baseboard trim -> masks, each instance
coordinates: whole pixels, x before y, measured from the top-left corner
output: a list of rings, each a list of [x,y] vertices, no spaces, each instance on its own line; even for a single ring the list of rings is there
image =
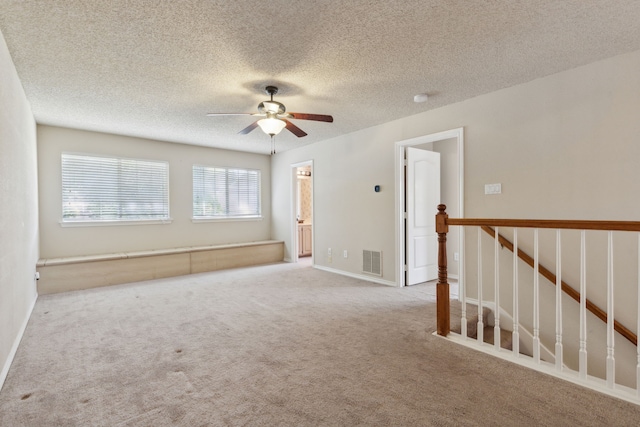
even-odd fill
[[[363,280],[380,284],[388,286],[397,287],[397,283],[393,282],[379,278],[372,277],[368,275],[352,273],[332,268],[318,265],[312,266],[317,269],[337,274],[357,279]]]
[[[17,352],[20,343],[22,339],[36,303],[38,296],[36,293],[36,297],[33,301],[29,309],[21,327],[16,337],[0,374],[0,391],[1,391],[9,371],[10,367]]]

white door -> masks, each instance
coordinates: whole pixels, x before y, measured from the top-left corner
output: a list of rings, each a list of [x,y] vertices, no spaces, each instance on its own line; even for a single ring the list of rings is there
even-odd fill
[[[407,147],[407,177],[406,186],[407,218],[406,239],[407,285],[412,285],[436,279],[438,275],[437,254],[437,234],[435,228],[435,216],[437,212],[437,206],[440,202],[440,154],[435,152]]]

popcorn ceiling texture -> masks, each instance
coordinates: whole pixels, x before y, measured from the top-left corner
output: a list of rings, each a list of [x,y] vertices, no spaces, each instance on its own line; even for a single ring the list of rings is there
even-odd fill
[[[415,0],[392,2],[368,0],[319,0],[312,2],[228,0],[172,1],[124,0],[97,1],[77,0],[0,0],[0,26],[38,123],[259,153],[270,153],[269,137],[257,130],[248,135],[236,135],[254,119],[248,116],[206,117],[207,112],[255,112],[258,103],[268,98],[262,91],[265,85],[276,84],[282,91],[275,97],[291,111],[334,115],[334,124],[296,120],[296,124],[310,134],[300,140],[285,130],[275,138],[279,152],[432,109],[608,57],[640,49],[640,2],[636,0],[496,0],[474,1]],[[413,95],[425,92],[430,95],[428,103],[414,104]]]

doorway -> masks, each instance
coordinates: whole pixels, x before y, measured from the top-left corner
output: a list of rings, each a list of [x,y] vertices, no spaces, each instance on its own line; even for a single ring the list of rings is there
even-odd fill
[[[313,161],[309,160],[301,163],[291,164],[291,171],[292,182],[291,191],[291,208],[292,206],[291,219],[292,226],[291,233],[291,251],[290,258],[292,262],[303,262],[313,264],[313,244],[314,240],[313,219]]]
[[[429,249],[433,252],[437,249],[432,245],[428,245],[426,238],[422,247],[425,250],[421,253],[416,252],[416,243],[409,240],[408,231],[411,222],[415,223],[416,218],[409,217],[417,212],[408,208],[409,197],[406,196],[416,192],[415,184],[409,181],[407,174],[408,164],[406,152],[409,147],[441,153],[441,181],[442,197],[441,202],[447,204],[447,212],[452,217],[463,217],[464,184],[463,177],[463,127],[452,130],[396,142],[396,284],[400,287],[405,286],[409,283],[408,276],[409,267],[408,262],[411,257],[418,257],[423,259],[418,262],[413,262],[414,266],[423,264],[428,265],[431,260],[437,259],[437,253],[429,255]],[[461,289],[464,275],[463,261],[464,247],[463,234],[453,226],[448,234],[448,259],[456,261],[449,263],[450,279],[457,279]],[[435,219],[436,210],[434,205],[432,213],[426,213],[424,218],[419,221],[430,223],[429,218]],[[429,174],[431,169],[427,168],[421,175]]]

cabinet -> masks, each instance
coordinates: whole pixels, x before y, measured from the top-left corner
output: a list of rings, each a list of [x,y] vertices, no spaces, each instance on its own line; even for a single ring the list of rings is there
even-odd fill
[[[298,256],[310,256],[312,253],[312,224],[298,224]]]

